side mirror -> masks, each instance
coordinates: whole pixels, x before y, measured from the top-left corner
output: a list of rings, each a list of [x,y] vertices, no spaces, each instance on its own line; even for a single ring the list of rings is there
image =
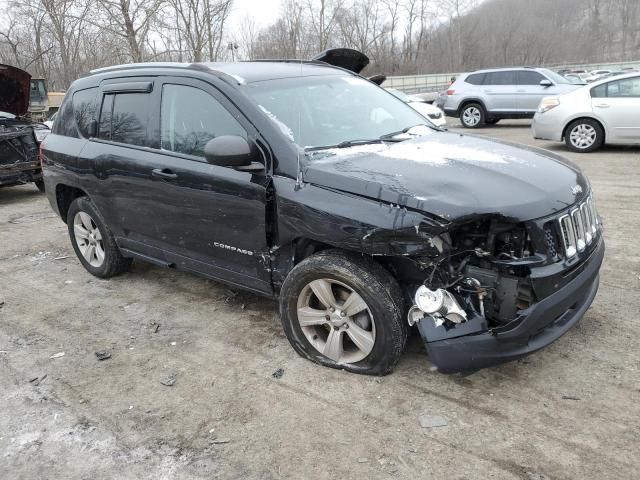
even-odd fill
[[[245,138],[233,135],[216,137],[208,141],[204,148],[204,153],[206,161],[213,165],[228,167],[246,167],[251,165],[253,160],[257,157],[255,150]]]
[[[544,79],[540,81],[540,86],[544,87],[545,88],[551,87],[553,84],[550,80],[546,79]]]

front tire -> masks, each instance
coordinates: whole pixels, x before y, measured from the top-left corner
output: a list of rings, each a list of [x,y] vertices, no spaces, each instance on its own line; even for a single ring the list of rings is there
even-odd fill
[[[93,275],[100,278],[109,278],[123,273],[130,267],[132,259],[123,257],[110,230],[108,229],[94,205],[88,197],[79,197],[72,202],[68,210],[67,219],[68,230],[73,248],[80,261],[86,270]]]
[[[294,349],[303,357],[322,365],[361,374],[382,375],[389,373],[397,363],[406,345],[408,325],[403,315],[404,309],[401,291],[395,279],[380,265],[370,259],[335,250],[329,250],[312,255],[301,262],[287,275],[280,294],[280,313],[284,331]]]
[[[44,180],[40,179],[41,180],[35,180],[34,183],[35,185],[41,193],[45,193],[45,185]]]
[[[565,135],[565,142],[569,150],[580,153],[586,153],[594,151],[602,146],[604,142],[604,132],[602,126],[595,120],[585,118],[576,120],[567,127]]]
[[[471,129],[478,128],[482,127],[485,123],[486,114],[483,107],[478,103],[471,103],[464,106],[460,112],[460,120],[463,126]]]

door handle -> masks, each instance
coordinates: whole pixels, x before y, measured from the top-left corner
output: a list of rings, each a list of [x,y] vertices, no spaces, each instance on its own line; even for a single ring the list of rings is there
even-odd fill
[[[602,108],[608,108],[611,106],[608,104],[598,104],[594,106],[597,106],[595,107]]]
[[[167,180],[171,180],[175,179],[179,176],[178,175],[174,173],[169,169],[164,168],[166,169],[153,169],[152,172],[152,177],[156,177]]]

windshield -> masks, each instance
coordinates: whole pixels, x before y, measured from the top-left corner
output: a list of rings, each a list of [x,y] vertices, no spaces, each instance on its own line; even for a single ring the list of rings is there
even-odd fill
[[[37,102],[41,101],[46,98],[47,95],[45,81],[42,79],[31,79],[31,95],[30,100],[33,102]]]
[[[557,73],[547,69],[541,69],[542,72],[552,81],[556,84],[570,84],[571,82],[561,75]]]
[[[393,95],[405,103],[410,103],[411,99],[408,95],[401,91],[391,88],[387,88],[386,90]]]
[[[330,146],[355,140],[375,139],[393,132],[398,132],[418,124],[430,124],[427,119],[386,91],[366,80],[349,75],[326,76],[300,77],[265,81],[249,84],[248,92],[259,106],[279,127],[291,141],[304,148]]]

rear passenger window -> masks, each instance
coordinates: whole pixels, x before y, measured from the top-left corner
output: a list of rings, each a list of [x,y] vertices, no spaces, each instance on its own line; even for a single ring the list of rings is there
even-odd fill
[[[91,89],[82,90],[75,92],[73,96],[73,108],[75,121],[81,135],[86,138],[89,138],[90,128],[91,121],[95,119],[96,109],[96,103],[95,99],[97,91],[97,88],[89,88]]]
[[[149,121],[149,115],[150,95],[145,93],[118,93],[116,94],[107,94],[103,98],[99,124],[99,138],[116,142],[140,146],[148,146],[147,125]]]
[[[533,71],[517,71],[517,80],[519,85],[539,85],[541,81],[546,79],[544,76],[537,72]]]
[[[484,79],[486,75],[485,73],[479,73],[475,74],[472,74],[468,76],[465,80],[466,83],[474,85],[482,85]]]
[[[214,137],[226,135],[237,135],[247,138],[247,133],[235,118],[212,96],[206,92],[197,88],[188,86],[167,84],[163,86],[161,106],[161,149],[189,155],[204,157],[204,145]]]
[[[484,83],[486,85],[516,85],[515,71],[502,71],[500,72],[493,72],[487,73]]]

